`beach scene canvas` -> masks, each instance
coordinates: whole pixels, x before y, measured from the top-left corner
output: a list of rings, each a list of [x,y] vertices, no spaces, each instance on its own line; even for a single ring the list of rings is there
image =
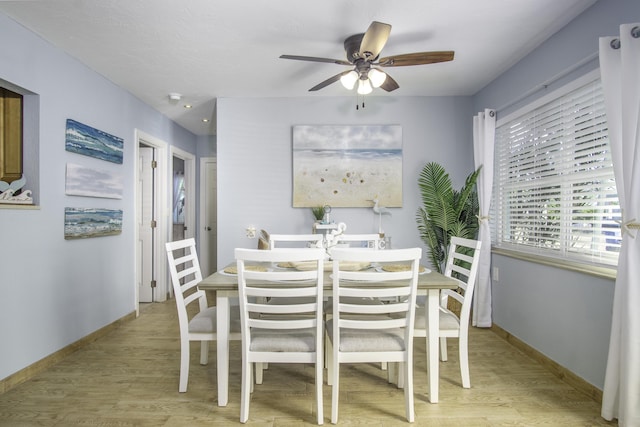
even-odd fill
[[[76,208],[66,207],[65,212],[64,237],[66,240],[110,236],[121,234],[122,230],[122,226],[123,210],[118,210],[95,208]]]
[[[123,178],[121,174],[107,170],[91,168],[71,163],[67,163],[66,170],[66,184],[65,193],[69,195],[104,198],[109,198],[122,199],[123,189]]]
[[[123,164],[123,139],[109,134],[71,119],[67,119],[66,125],[65,146],[66,151],[72,152],[119,164]]]
[[[371,207],[374,199],[378,200],[380,207],[402,207],[402,130],[400,125],[299,125],[293,127],[293,207],[311,207],[327,205],[334,207]]]

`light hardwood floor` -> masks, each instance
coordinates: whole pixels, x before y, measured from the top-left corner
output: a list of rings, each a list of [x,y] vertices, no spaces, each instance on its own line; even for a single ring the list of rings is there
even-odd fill
[[[187,393],[178,393],[179,359],[178,325],[174,300],[151,304],[143,308],[141,316],[85,347],[28,381],[0,395],[0,426],[202,426],[239,424],[240,364],[240,343],[232,342],[229,406],[222,408],[217,406],[216,389],[215,346],[210,346],[210,363],[206,366],[198,365],[198,344],[192,344],[192,362]],[[600,417],[600,405],[556,377],[490,330],[471,328],[470,351],[471,389],[463,389],[460,385],[455,339],[449,345],[449,362],[441,363],[440,404],[430,404],[427,399],[425,347],[423,340],[415,340],[415,397],[416,425],[445,426],[613,426]],[[272,365],[265,371],[264,384],[256,386],[251,399],[249,424],[261,426],[286,426],[315,425],[313,375],[313,367],[304,365]],[[341,370],[339,425],[377,426],[408,425],[404,416],[403,393],[385,380],[387,374],[374,365],[348,365]],[[329,424],[331,387],[324,385],[325,424]]]

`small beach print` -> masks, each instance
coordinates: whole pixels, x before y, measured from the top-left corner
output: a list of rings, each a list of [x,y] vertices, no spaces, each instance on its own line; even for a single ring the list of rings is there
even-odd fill
[[[75,121],[71,119],[67,119],[66,125],[65,146],[66,151],[74,152],[80,154],[119,164],[123,164],[123,139]]]
[[[313,207],[327,204],[333,207],[372,207],[372,199],[377,198],[381,207],[402,207],[402,130],[400,125],[300,125],[293,127],[293,207]]]
[[[122,223],[123,211],[97,208],[73,208],[67,207],[65,210],[65,215],[64,236],[65,240],[79,239],[96,237],[109,236],[121,234],[122,230]]]

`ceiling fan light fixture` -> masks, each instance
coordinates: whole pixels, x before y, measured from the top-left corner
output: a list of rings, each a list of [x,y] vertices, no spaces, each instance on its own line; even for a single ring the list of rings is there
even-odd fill
[[[369,80],[370,79],[360,79],[358,85],[357,93],[361,95],[365,95],[371,93],[373,89]]]
[[[377,88],[381,86],[385,81],[387,76],[386,73],[374,68],[371,68],[368,73],[368,77],[371,82],[371,85],[375,88]]]
[[[358,79],[358,73],[354,70],[353,70],[348,73],[340,77],[340,80],[342,84],[346,89],[350,90],[354,88],[355,84]]]

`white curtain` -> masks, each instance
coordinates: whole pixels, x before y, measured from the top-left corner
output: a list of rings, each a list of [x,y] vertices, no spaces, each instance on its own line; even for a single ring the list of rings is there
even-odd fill
[[[640,127],[640,23],[620,26],[620,36],[601,38],[599,47],[600,65],[616,184],[622,213],[622,243],[619,257],[613,304],[611,332],[601,414],[607,421],[617,417],[620,426],[640,426]]]
[[[478,239],[482,242],[476,287],[473,304],[472,325],[479,327],[491,327],[492,323],[491,298],[491,279],[490,275],[491,263],[491,236],[489,222],[489,213],[493,181],[494,151],[496,115],[494,110],[485,109],[473,118],[473,134],[475,170],[482,165],[482,170],[478,176],[477,185],[479,208],[479,235]]]

